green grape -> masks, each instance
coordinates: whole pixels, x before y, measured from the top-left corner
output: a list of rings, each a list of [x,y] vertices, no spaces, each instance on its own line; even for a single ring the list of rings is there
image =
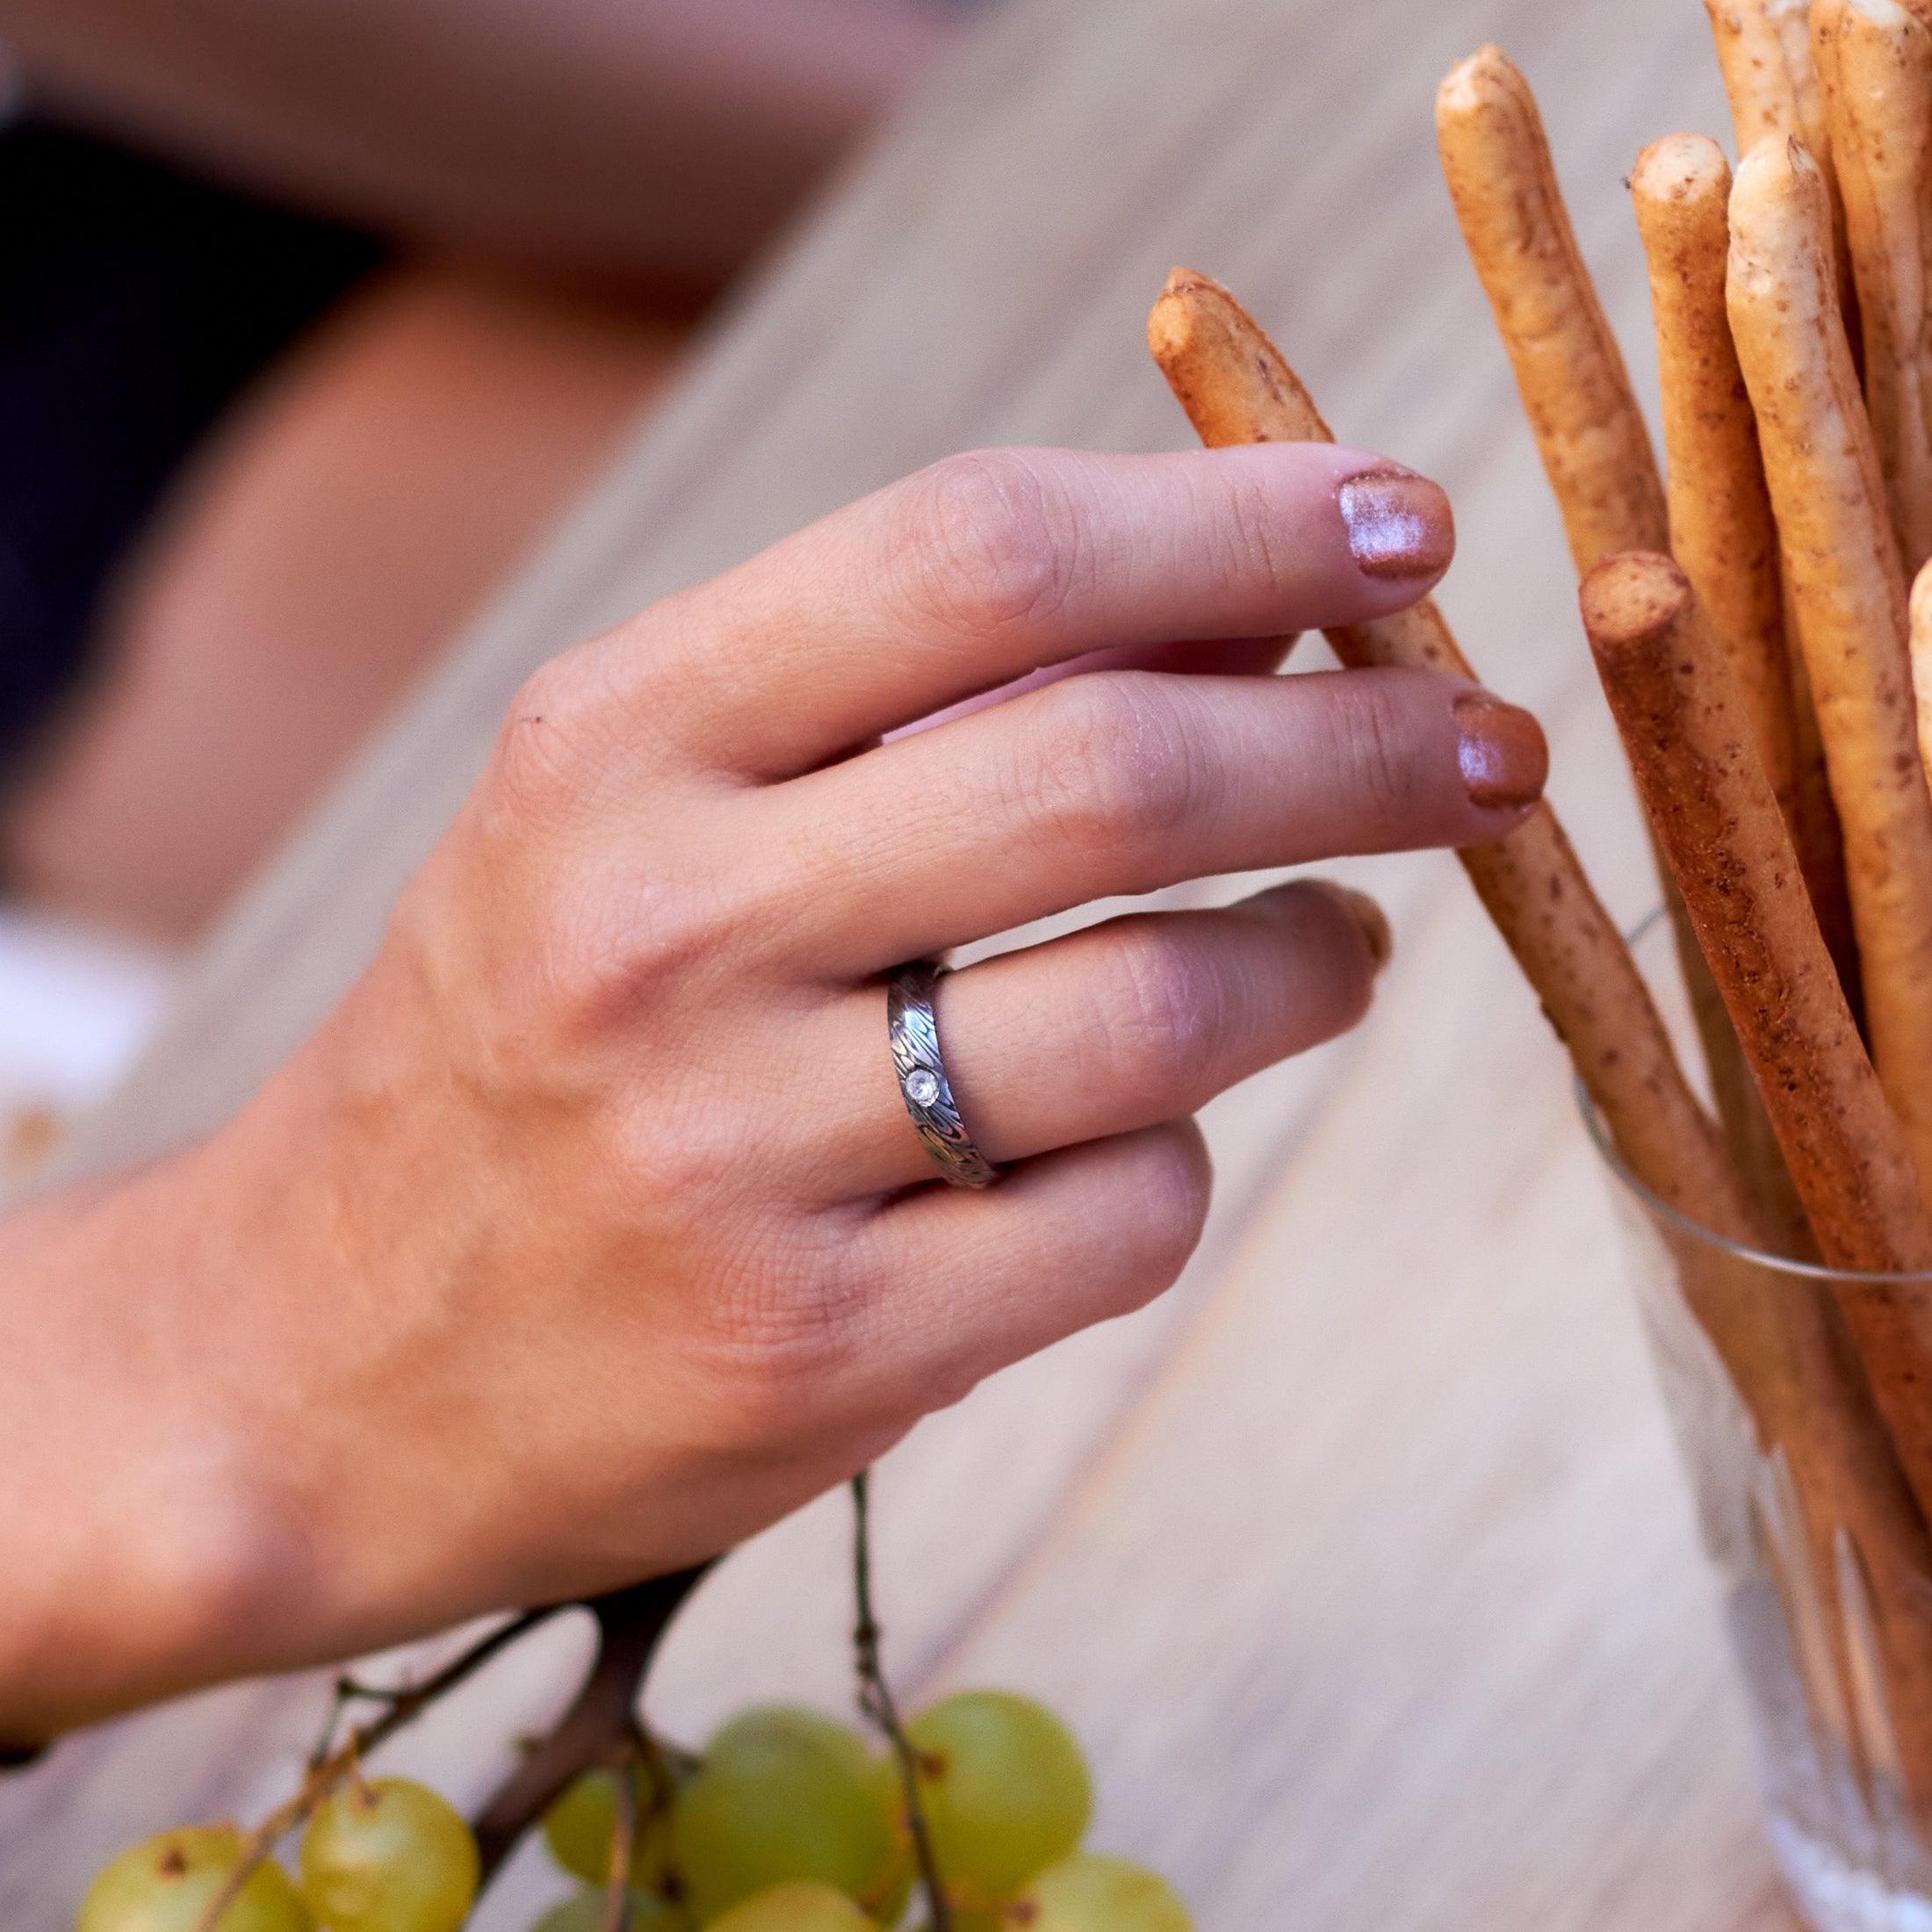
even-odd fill
[[[787,1882],[756,1893],[709,1922],[706,1932],[876,1932],[876,1924],[841,1891],[819,1882]]]
[[[1092,1789],[1079,1748],[1063,1726],[1041,1705],[1014,1693],[977,1690],[950,1697],[912,1720],[906,1732],[919,1757],[919,1792],[938,1869],[950,1900],[963,1911],[984,1913],[1013,1896],[1036,1873],[1076,1849],[1090,1816]]]
[[[467,1823],[438,1793],[422,1784],[396,1777],[370,1782],[356,1779],[339,1788],[318,1807],[302,1839],[299,1860],[303,1892],[314,1915],[330,1932],[454,1932],[471,1909],[479,1881],[479,1851]]]
[[[604,1891],[594,1889],[579,1892],[552,1906],[535,1924],[531,1932],[603,1932],[608,1921],[608,1898]],[[629,1900],[628,1932],[689,1932],[690,1921],[674,1903],[653,1892],[632,1890]]]
[[[551,1806],[543,1820],[544,1836],[552,1856],[566,1871],[594,1885],[602,1885],[609,1878],[611,1839],[616,1821],[616,1776],[609,1770],[587,1772],[569,1786]],[[654,1813],[645,1820],[634,1845],[630,1877],[632,1888],[668,1891],[672,1858],[670,1812],[667,1808]],[[648,1781],[639,1778],[640,1789],[648,1803]]]
[[[865,1907],[871,1919],[885,1928],[897,1927],[905,1916],[917,1876],[916,1862],[909,1835],[901,1835],[897,1862],[882,1882],[867,1892]],[[891,1801],[896,1819],[904,1816],[898,1800],[897,1779],[892,1785]]]
[[[1040,1873],[998,1916],[1001,1928],[1025,1928],[1025,1932],[1193,1932],[1193,1919],[1177,1895],[1160,1877],[1124,1859],[1100,1854],[1078,1854],[1064,1859]]]
[[[903,1900],[909,1860],[893,1770],[848,1729],[813,1712],[769,1705],[746,1711],[720,1727],[706,1748],[703,1766],[680,1791],[674,1810],[672,1837],[676,1866],[700,1925],[756,1893],[788,1880],[815,1880],[834,1887],[876,1916]]]
[[[75,1932],[193,1932],[214,1896],[240,1861],[243,1835],[233,1827],[186,1827],[162,1833],[121,1851],[98,1871],[82,1902]],[[220,1921],[220,1932],[307,1932],[311,1922],[306,1907],[283,1868],[270,1859],[253,1872]]]

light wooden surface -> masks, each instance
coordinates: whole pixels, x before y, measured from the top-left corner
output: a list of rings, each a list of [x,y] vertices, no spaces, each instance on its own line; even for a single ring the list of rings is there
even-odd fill
[[[1339,869],[1390,907],[1399,947],[1373,1016],[1352,1039],[1253,1082],[1210,1110],[1222,1193],[1202,1255],[1167,1302],[1010,1372],[915,1433],[880,1476],[890,1659],[909,1695],[978,1680],[1036,1689],[1071,1718],[1098,1763],[1097,1842],[1150,1859],[1180,1884],[1206,1932],[1271,1926],[1352,1932],[1732,1932],[1789,1925],[1758,1835],[1748,1746],[1708,1579],[1626,1298],[1611,1220],[1554,1045],[1450,861],[1428,854]],[[1277,334],[1344,437],[1424,467],[1454,493],[1463,544],[1445,601],[1478,666],[1551,725],[1558,797],[1612,904],[1633,918],[1649,898],[1640,842],[1576,627],[1561,538],[1434,169],[1429,109],[1439,72],[1487,38],[1504,43],[1539,89],[1583,242],[1644,383],[1641,269],[1620,180],[1640,143],[1678,126],[1726,129],[1698,0],[1013,0],[724,326],[691,381],[235,919],[195,975],[172,1028],[79,1153],[94,1165],[161,1150],[229,1114],[359,969],[393,895],[470,782],[510,690],[547,653],[874,485],[947,451],[1003,441],[1179,447],[1186,431],[1140,345],[1144,309],[1176,261],[1227,278]],[[314,1682],[234,1687],[68,1741],[45,1769],[0,1786],[0,1923],[52,1932],[99,1857],[137,1831],[278,1796],[315,1719]],[[674,1634],[652,1691],[658,1720],[687,1737],[750,1697],[844,1698],[845,1512],[833,1497],[732,1559]],[[396,1753],[466,1797],[561,1690],[573,1637],[499,1668]],[[515,1932],[548,1880],[531,1859],[486,1922]]]

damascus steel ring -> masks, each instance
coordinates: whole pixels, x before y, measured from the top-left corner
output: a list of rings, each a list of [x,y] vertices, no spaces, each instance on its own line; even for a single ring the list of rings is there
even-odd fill
[[[898,970],[888,984],[888,1026],[892,1056],[901,1092],[914,1129],[945,1179],[954,1186],[976,1189],[989,1186],[998,1178],[998,1171],[974,1146],[957,1110],[941,1056],[933,998],[934,988],[946,969],[929,962],[917,962]]]

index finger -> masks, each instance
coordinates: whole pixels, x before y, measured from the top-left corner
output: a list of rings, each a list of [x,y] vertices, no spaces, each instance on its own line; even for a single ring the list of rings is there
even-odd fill
[[[1453,519],[1440,487],[1381,457],[1326,444],[1284,443],[1159,455],[1114,456],[1056,450],[998,450],[948,459],[823,519],[720,578],[655,608],[651,652],[638,656],[657,739],[667,737],[713,768],[775,781],[807,770],[881,733],[1039,668],[1101,648],[1270,635],[1362,620],[1408,606],[1439,579],[1453,551]]]

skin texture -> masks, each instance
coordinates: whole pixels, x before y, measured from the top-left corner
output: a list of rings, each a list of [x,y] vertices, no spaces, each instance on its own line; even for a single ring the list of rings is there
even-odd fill
[[[483,1610],[621,1582],[725,1546],[825,1489],[1000,1365],[1164,1289],[1198,1238],[1209,1180],[1192,1110],[1220,1087],[1347,1027],[1363,1013],[1387,933],[1331,888],[1290,884],[1223,912],[1137,916],[956,974],[941,987],[939,1020],[970,1128],[1009,1174],[982,1194],[932,1184],[889,1071],[880,976],[897,964],[1100,896],[1337,854],[1495,840],[1523,817],[1467,796],[1464,734],[1497,723],[1456,678],[1405,668],[1280,679],[1178,674],[1196,647],[1373,617],[1414,601],[1435,579],[1447,504],[1422,518],[1416,577],[1365,573],[1351,551],[1339,489],[1381,458],[1311,445],[1131,458],[1037,451],[959,457],[873,496],[551,663],[513,703],[492,761],[349,998],[238,1119],[204,1146],[134,1175],[47,1201],[0,1229],[0,1345],[10,1366],[0,1543],[0,1736],[31,1737],[178,1686],[388,1644]],[[1023,674],[1104,647],[1169,666],[1075,676],[882,745],[880,735]],[[1530,763],[1512,778],[1482,749],[1484,782],[1530,797],[1542,782],[1541,739],[1504,719]]]

